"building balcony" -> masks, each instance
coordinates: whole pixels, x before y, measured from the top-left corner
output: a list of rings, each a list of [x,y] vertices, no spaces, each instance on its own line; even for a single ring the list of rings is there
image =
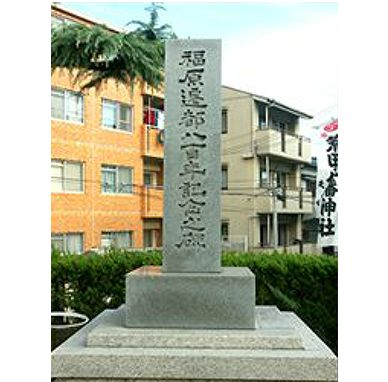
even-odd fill
[[[281,192],[281,196],[283,200],[276,199],[276,209],[277,213],[290,214],[313,214],[313,197],[312,192],[309,192],[302,189],[298,189],[285,189]],[[270,195],[266,196],[261,193],[260,197],[256,198],[254,207],[255,211],[261,214],[269,214],[274,212],[275,208],[273,201],[273,196]],[[260,189],[259,192],[260,195]]]
[[[311,149],[311,141],[309,138],[283,131],[273,127],[257,130],[254,137],[255,141],[255,149],[258,156],[263,155],[274,156],[282,159],[306,163],[310,163],[312,158]]]
[[[163,159],[164,155],[164,129],[158,129],[148,125],[143,124],[143,130],[144,134],[143,135],[142,155],[155,158]]]
[[[142,208],[142,218],[163,218],[163,186],[154,186],[150,187],[145,185],[144,190]]]

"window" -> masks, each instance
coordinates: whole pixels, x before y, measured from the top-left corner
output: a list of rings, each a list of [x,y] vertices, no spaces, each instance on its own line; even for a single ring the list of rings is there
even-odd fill
[[[221,240],[226,242],[229,241],[229,222],[227,222],[223,221],[221,224]]]
[[[156,247],[156,237],[155,239],[156,230],[149,229],[145,229],[144,231],[143,229],[143,248],[152,248]]]
[[[102,165],[102,192],[105,193],[125,194],[129,194],[133,192],[132,187],[132,168],[127,167],[104,165]]]
[[[79,93],[74,92],[67,90],[52,88],[51,91],[51,118],[57,119],[80,123],[84,122],[83,121],[83,95]]]
[[[84,192],[84,176],[83,163],[79,162],[73,162],[69,161],[52,159],[51,162],[51,192]]]
[[[281,188],[285,188],[287,183],[287,173],[281,171],[277,171],[276,174],[276,178],[277,182],[276,186]]]
[[[260,187],[269,187],[268,173],[267,172],[265,169],[260,169]]]
[[[286,193],[287,181],[287,173],[279,171],[277,171],[276,174],[276,186],[279,190],[278,191],[277,199],[281,200],[283,203],[283,207],[286,207],[286,203],[287,197]]]
[[[156,172],[149,171],[145,171],[144,174],[144,185],[147,186],[156,186],[157,184],[157,176]]]
[[[83,253],[84,249],[84,242],[82,233],[55,233],[51,235],[51,242],[52,246],[62,252],[66,252],[70,253],[79,254]]]
[[[256,103],[257,107],[256,109],[257,111],[257,128],[260,129],[264,129],[267,127],[266,116],[266,107],[261,103]]]
[[[102,124],[104,127],[130,132],[132,132],[132,110],[131,106],[114,101],[103,99],[102,102]]]
[[[225,166],[223,166],[222,169],[222,184],[221,189],[223,190],[227,190],[228,188],[228,168]]]
[[[222,134],[226,134],[228,131],[228,110],[226,109],[222,109]]]
[[[121,249],[130,248],[132,247],[132,232],[130,231],[121,231],[117,232],[102,232],[101,237],[101,247],[104,248],[108,248],[112,247]]]

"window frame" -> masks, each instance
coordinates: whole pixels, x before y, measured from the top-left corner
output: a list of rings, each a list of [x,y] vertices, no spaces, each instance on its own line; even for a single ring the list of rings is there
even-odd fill
[[[259,130],[264,130],[268,129],[267,113],[266,110],[267,106],[261,102],[255,101],[256,107],[256,129]]]
[[[259,171],[259,184],[260,188],[270,188],[270,176],[268,176],[267,170],[261,168]],[[263,176],[264,175],[266,176]]]
[[[85,123],[85,117],[84,98],[84,94],[81,92],[79,92],[62,88],[52,86],[51,88],[51,92],[63,93],[64,104],[64,108],[63,112],[64,118],[59,118],[53,117],[51,114],[51,120],[59,121],[78,125],[84,125]],[[82,100],[81,109],[81,121],[77,121],[70,119],[66,118],[68,117],[69,101],[69,97],[72,95],[80,96]]]
[[[134,248],[133,245],[133,231],[131,230],[127,230],[123,231],[101,231],[100,243],[101,249],[105,250],[110,248],[125,249],[129,249]],[[117,246],[117,235],[119,234],[128,234],[129,242],[129,246],[127,247],[121,247]],[[116,245],[103,246],[102,241],[104,240],[103,237],[105,235],[109,235],[109,239],[111,243],[112,241],[112,237]]]
[[[130,103],[126,103],[113,100],[106,98],[102,98],[101,105],[101,120],[100,124],[102,128],[106,130],[124,133],[130,134],[134,134],[134,105]],[[115,105],[115,112],[114,110],[115,118],[115,122],[114,127],[104,125],[104,105],[109,103]],[[129,130],[121,129],[119,124],[122,122],[121,117],[121,107],[123,106],[128,107],[130,115],[129,116]]]
[[[156,171],[148,170],[144,170],[143,175],[143,183],[145,187],[150,188],[154,188],[158,185],[157,182],[157,175],[158,175]],[[149,184],[146,183],[145,179],[146,175],[150,176],[151,183]]]
[[[157,237],[156,239],[157,230],[155,229],[143,229],[143,249],[153,249],[157,248]],[[146,241],[145,239],[148,234],[150,235],[151,242],[151,246],[147,246],[145,245]]]
[[[228,165],[222,165],[221,178],[221,190],[228,190],[229,182],[229,176],[228,172],[229,168]],[[226,184],[225,188],[223,183],[224,178],[223,173],[224,175],[224,171],[226,171]]]
[[[101,194],[106,195],[132,195],[134,194],[133,185],[134,173],[134,169],[133,167],[114,165],[102,164],[101,167]],[[119,188],[119,170],[120,168],[130,170],[130,176],[131,180],[130,185],[130,192],[118,192]],[[108,171],[113,173],[114,171],[115,175],[115,192],[108,192],[104,191],[103,176],[103,171],[107,172]]]
[[[221,240],[224,242],[229,242],[230,234],[230,222],[228,221],[223,220],[222,222],[221,220]],[[226,235],[224,235],[224,231],[223,233],[225,226],[226,228]]]
[[[81,161],[70,160],[53,158],[51,160],[51,167],[53,164],[53,162],[58,162],[56,163],[60,164],[63,169],[63,177],[61,178],[62,186],[62,190],[60,191],[52,191],[51,189],[51,193],[58,194],[84,194],[85,192],[85,163]],[[81,165],[81,169],[82,179],[79,181],[82,186],[82,191],[67,190],[66,184],[66,180],[68,180],[67,175],[67,165],[70,163],[77,164]],[[51,176],[51,180],[52,182],[52,178]]]
[[[221,115],[221,134],[228,134],[228,128],[229,116],[228,109],[226,108],[222,108]]]
[[[63,247],[64,249],[63,250],[57,249],[62,253],[72,253],[79,255],[85,252],[85,247],[84,232],[70,232],[62,233],[52,232],[51,235],[51,246],[52,244],[52,240],[53,236],[57,236],[62,238]],[[68,236],[70,236],[71,235],[79,235],[81,238],[81,250],[78,252],[70,252],[68,249]]]

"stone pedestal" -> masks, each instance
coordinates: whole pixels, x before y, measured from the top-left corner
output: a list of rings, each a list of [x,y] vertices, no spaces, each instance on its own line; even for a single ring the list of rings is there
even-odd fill
[[[125,327],[125,305],[116,310],[106,310],[59,347],[52,354],[52,375],[56,382],[133,382],[141,380],[146,381],[226,381],[337,381],[337,358],[328,348],[293,312],[281,312],[275,307],[256,307],[255,311],[257,327],[251,330],[227,330],[219,329],[211,330],[189,329],[130,329]]]
[[[162,267],[141,267],[126,275],[126,315],[125,326],[130,327],[157,328],[191,328],[220,329],[255,329],[255,277],[248,267],[223,267],[221,273],[165,273]]]

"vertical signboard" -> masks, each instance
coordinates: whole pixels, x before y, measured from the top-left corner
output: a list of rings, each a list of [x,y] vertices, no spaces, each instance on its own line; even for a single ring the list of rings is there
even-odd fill
[[[318,244],[322,246],[338,246],[338,118],[320,128],[318,132],[318,151],[317,155],[318,169],[316,192],[316,215],[319,220],[318,233]]]

